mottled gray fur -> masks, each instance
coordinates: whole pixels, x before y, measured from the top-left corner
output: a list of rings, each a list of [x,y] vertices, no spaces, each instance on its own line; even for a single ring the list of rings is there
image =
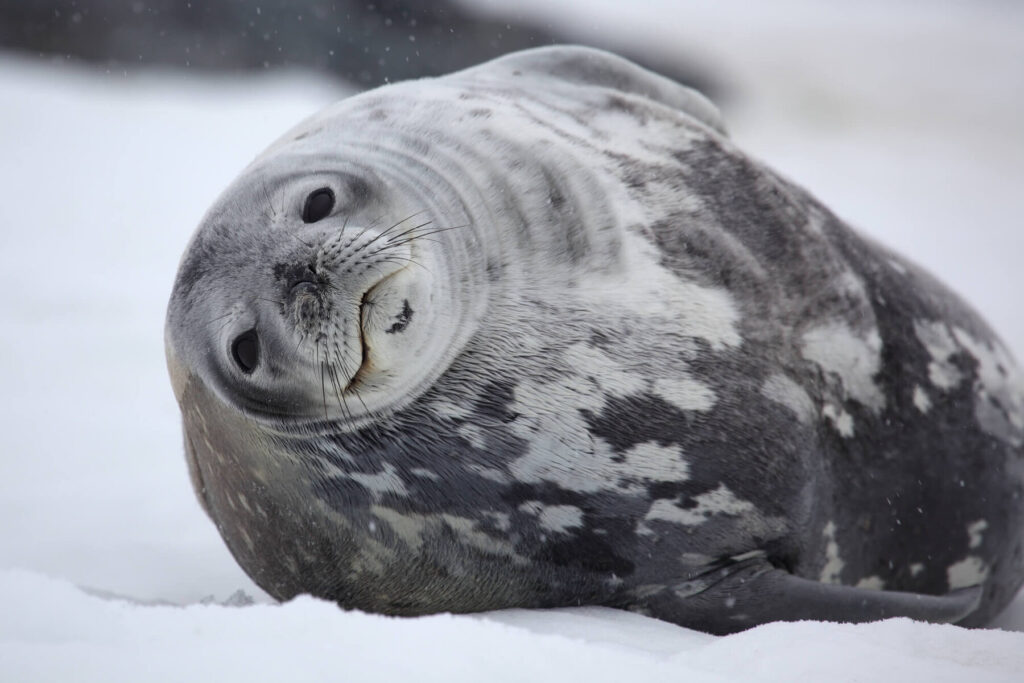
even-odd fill
[[[183,258],[167,317],[168,362],[184,419],[187,455],[199,497],[243,568],[278,599],[309,592],[355,608],[395,614],[586,604],[616,605],[712,632],[730,632],[775,619],[817,618],[857,621],[897,615],[981,625],[1006,604],[1024,579],[1024,381],[1007,351],[976,313],[925,272],[852,231],[812,197],[732,146],[714,108],[698,94],[606,53],[578,48],[550,48],[519,53],[448,77],[389,86],[340,102],[288,133],[246,169],[205,218]],[[246,376],[232,366],[231,344],[248,328],[260,334],[260,368]],[[338,197],[332,216],[308,225],[301,219],[304,198],[323,185]]]

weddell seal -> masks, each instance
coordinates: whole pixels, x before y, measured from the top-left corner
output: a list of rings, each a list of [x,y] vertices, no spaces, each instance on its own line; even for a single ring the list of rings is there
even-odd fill
[[[1024,578],[1024,380],[1007,350],[975,312],[920,268],[858,235],[802,190],[733,147],[712,105],[697,93],[605,52],[563,46],[517,53],[447,77],[392,85],[347,99],[300,124],[255,160],[207,213],[184,254],[168,308],[166,342],[169,371],[183,417],[186,453],[197,494],[238,562],[261,587],[280,600],[306,592],[352,608],[399,615],[590,604],[627,608],[706,632],[727,633],[772,620],[820,619],[858,622],[892,616],[982,625],[1011,599]]]

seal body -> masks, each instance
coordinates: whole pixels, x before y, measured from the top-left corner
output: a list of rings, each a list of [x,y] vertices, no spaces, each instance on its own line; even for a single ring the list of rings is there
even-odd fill
[[[184,255],[169,306],[166,337],[169,369],[183,416],[186,451],[198,496],[239,562],[258,584],[280,600],[308,592],[353,608],[396,614],[595,604],[632,609],[719,634],[778,619],[869,620],[893,615],[982,625],[1011,599],[1024,578],[1024,380],[1008,351],[975,312],[920,268],[855,233],[812,197],[732,146],[713,107],[698,94],[606,53],[579,48],[547,48],[515,54],[447,77],[388,86],[338,103],[285,135],[249,166],[208,213]]]

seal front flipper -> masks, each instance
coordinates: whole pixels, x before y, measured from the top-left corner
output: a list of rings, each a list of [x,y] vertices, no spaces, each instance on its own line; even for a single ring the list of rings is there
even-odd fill
[[[960,621],[977,608],[983,592],[980,586],[956,590],[941,596],[904,592],[875,590],[823,583],[799,577],[774,567],[763,556],[729,561],[695,577],[649,594],[639,603],[651,616],[699,630],[717,634],[728,634],[773,621],[819,620],[845,622],[865,622],[894,617],[905,617],[928,622],[948,623]]]

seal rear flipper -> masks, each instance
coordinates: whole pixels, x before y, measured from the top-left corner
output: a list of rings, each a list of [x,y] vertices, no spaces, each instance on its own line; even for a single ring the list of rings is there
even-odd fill
[[[773,621],[819,620],[857,623],[896,617],[906,617],[923,621],[942,623],[958,622],[977,608],[982,594],[981,586],[960,589],[941,596],[904,592],[875,590],[823,583],[799,577],[774,567],[764,557],[735,562],[649,595],[642,603],[650,615],[691,628],[716,634],[728,634]]]

